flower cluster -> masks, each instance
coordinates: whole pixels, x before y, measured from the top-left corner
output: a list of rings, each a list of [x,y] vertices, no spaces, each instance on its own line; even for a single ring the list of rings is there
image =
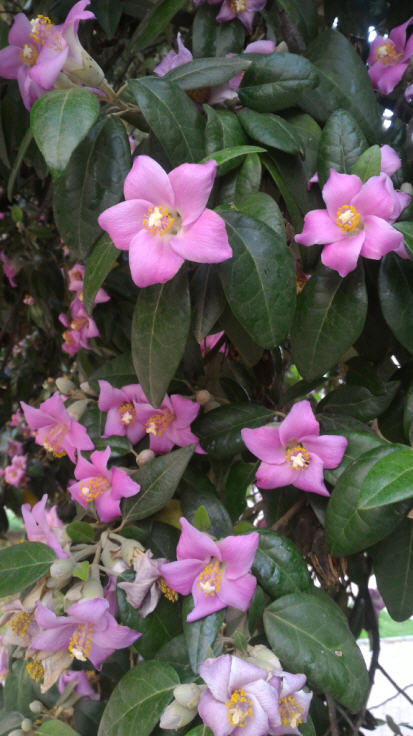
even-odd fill
[[[25,455],[17,454],[12,457],[11,464],[7,465],[4,470],[4,478],[7,483],[17,488],[24,485],[26,482],[26,475],[27,459]]]
[[[386,95],[392,92],[395,87],[401,80],[410,62],[413,52],[413,35],[406,41],[407,30],[413,22],[413,16],[403,24],[394,28],[390,33],[389,37],[377,36],[371,44],[368,60],[369,69],[368,72],[372,83],[375,89]]]
[[[63,333],[64,342],[62,348],[66,352],[72,356],[76,354],[80,348],[90,349],[88,340],[94,337],[98,337],[100,333],[95,322],[87,313],[83,304],[83,284],[85,269],[83,265],[76,263],[69,271],[69,290],[75,292],[75,296],[70,305],[70,319],[64,314],[59,315],[60,322],[67,328]],[[94,306],[99,303],[106,302],[110,299],[109,295],[101,288],[97,292],[94,302]]]

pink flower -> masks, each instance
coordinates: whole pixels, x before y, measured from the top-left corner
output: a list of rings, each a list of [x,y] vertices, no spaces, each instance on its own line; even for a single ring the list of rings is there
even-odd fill
[[[406,44],[406,31],[413,21],[413,16],[403,24],[394,28],[390,33],[389,39],[381,36],[377,36],[371,45],[368,62],[370,68],[368,72],[373,85],[377,90],[383,94],[389,94],[401,80],[403,75],[409,64],[413,51],[413,38],[411,35]]]
[[[403,235],[393,228],[390,223],[394,222],[401,210],[402,203],[400,193],[395,192],[392,182],[386,174],[371,177],[364,185],[357,175],[341,174],[330,168],[330,175],[322,190],[322,194],[327,210],[312,210],[305,215],[303,232],[295,236],[297,242],[306,246],[321,244],[325,246],[322,252],[321,259],[324,265],[337,271],[343,277],[356,268],[358,258],[360,254],[367,258],[378,260],[388,252],[397,250],[403,243]]]
[[[233,20],[234,18],[238,18],[246,28],[250,34],[252,31],[253,19],[256,11],[262,10],[266,4],[266,0],[224,0],[220,10],[216,18],[217,21],[221,22]]]
[[[68,609],[67,616],[56,616],[51,610],[38,603],[35,618],[42,631],[32,640],[31,649],[52,652],[66,649],[72,657],[82,662],[89,659],[96,668],[100,668],[104,660],[115,651],[132,645],[141,634],[117,623],[109,611],[109,603],[101,597],[89,600],[83,600],[73,605]]]
[[[396,152],[391,146],[385,144],[380,147],[381,160],[380,163],[380,172],[391,176],[401,167],[402,163]],[[307,183],[307,189],[310,190],[312,185],[319,182],[317,173],[316,171]]]
[[[109,447],[102,451],[96,451],[91,454],[90,462],[84,459],[79,453],[76,467],[74,472],[77,482],[72,481],[68,489],[73,499],[79,503],[83,508],[87,508],[88,503],[94,501],[99,519],[104,522],[109,522],[121,514],[120,507],[120,502],[122,498],[133,496],[139,492],[140,486],[129,477],[126,472],[115,466],[110,469],[106,468],[111,452]]]
[[[77,299],[83,302],[83,288],[85,269],[84,265],[77,263],[68,271],[69,281],[68,290],[76,292]],[[94,302],[94,306],[100,303],[106,302],[111,299],[104,289],[100,288],[97,293]]]
[[[330,496],[324,484],[323,475],[324,468],[336,468],[341,461],[347,445],[347,440],[344,436],[330,435],[319,435],[320,429],[312,411],[309,401],[302,401],[296,403],[278,427],[269,425],[254,429],[242,429],[241,434],[246,447],[262,461],[257,471],[256,482],[259,488],[270,489],[292,485],[302,490]]]
[[[283,724],[279,710],[277,692],[267,680],[268,671],[232,655],[227,654],[214,659],[205,659],[198,671],[208,687],[202,694],[198,708],[199,714],[204,723],[210,728],[215,736],[266,736],[274,733]]]
[[[28,306],[33,306],[34,302],[34,298],[30,295],[28,294],[27,293],[23,299],[23,303]]]
[[[201,345],[201,350],[203,357],[208,351],[212,350],[215,346],[221,339],[224,334],[224,331],[220,331],[220,332],[209,335],[202,340]],[[228,353],[227,347],[224,342],[219,349],[218,352],[226,354]]]
[[[26,108],[30,109],[36,99],[53,88],[60,73],[75,54],[75,47],[74,43],[77,39],[77,28],[80,20],[94,18],[94,14],[83,9],[89,4],[89,0],[80,0],[70,11],[64,23],[60,26],[53,25],[48,17],[40,15],[30,21],[22,12],[16,15],[8,36],[9,46],[0,51],[0,76],[10,79],[17,79],[21,95]]]
[[[85,311],[82,301],[76,297],[72,302],[70,306],[72,320],[71,318],[70,322],[65,314],[59,314],[59,320],[64,326],[70,328],[63,332],[64,343],[61,349],[73,356],[81,347],[88,350],[90,348],[88,340],[94,337],[98,337],[100,334],[95,322]]]
[[[11,458],[14,454],[18,456],[23,454],[23,444],[20,442],[13,439],[9,439],[8,441],[7,448],[7,453]]]
[[[3,644],[3,635],[0,635],[0,685],[4,685],[9,670],[8,665],[8,650],[7,646]]]
[[[69,557],[68,553],[63,549],[62,545],[66,540],[66,534],[62,523],[54,512],[54,517],[49,515],[51,513],[46,510],[46,504],[48,499],[47,494],[44,494],[41,500],[31,508],[29,504],[23,504],[21,508],[24,523],[28,540],[44,543],[53,549],[59,559],[65,558]]]
[[[11,415],[10,424],[11,427],[18,427],[22,420],[22,414],[20,410],[17,410],[16,412]]]
[[[129,604],[139,611],[140,616],[144,618],[155,609],[162,593],[171,601],[176,601],[178,597],[176,593],[170,589],[166,582],[162,580],[160,569],[161,565],[167,562],[165,558],[153,559],[153,553],[149,550],[136,555],[133,562],[135,574],[135,578],[133,582],[122,582],[118,584],[118,588],[124,590],[126,594],[126,598]]]
[[[4,477],[6,482],[11,485],[17,488],[25,482],[26,478],[26,470],[27,460],[26,456],[22,455],[15,455],[12,459],[11,464],[5,467],[4,473]]]
[[[256,578],[249,572],[253,562],[259,539],[257,532],[240,536],[229,536],[216,542],[208,535],[197,530],[182,516],[180,520],[182,530],[177,549],[177,561],[160,565],[160,572],[171,589],[186,596],[192,592],[195,608],[186,616],[189,623],[229,606],[246,611],[250,605],[256,586]]]
[[[61,695],[69,684],[76,683],[74,691],[78,696],[93,700],[99,700],[100,696],[92,687],[85,671],[66,670],[60,677],[58,683],[58,689]]]
[[[286,734],[293,734],[300,736],[300,731],[297,727],[305,722],[307,718],[312,697],[312,693],[308,693],[301,689],[304,685],[307,677],[303,674],[292,674],[281,670],[277,670],[272,673],[273,677],[268,681],[277,693],[278,699],[278,706],[282,724],[271,732],[271,736],[283,736]]]
[[[10,259],[3,253],[5,252],[0,251],[0,260],[3,264],[3,270],[4,274],[8,280],[11,287],[15,288],[17,285],[14,280],[14,276],[17,274],[17,270]],[[1,60],[1,50],[0,52],[0,62]]]
[[[178,32],[177,37],[178,52],[176,54],[172,49],[154,69],[154,73],[161,77],[167,74],[171,70],[193,60],[192,54],[184,45],[181,39],[181,34]]]
[[[232,251],[229,245],[224,221],[218,214],[206,207],[216,174],[216,161],[209,161],[203,164],[182,164],[167,174],[158,163],[148,156],[142,155],[136,157],[124,184],[125,201],[107,209],[98,218],[99,225],[108,232],[117,248],[129,251],[129,260],[132,278],[137,286],[144,287],[154,284],[167,282],[178,272],[185,259],[202,263],[219,263],[231,257]]]
[[[66,454],[75,463],[75,450],[91,450],[95,447],[83,426],[72,418],[66,409],[58,391],[41,404],[39,410],[23,402],[20,402],[27,422],[30,428],[35,431],[35,443],[42,446],[56,457],[61,457]]]
[[[99,394],[98,406],[101,411],[108,412],[103,436],[108,437],[114,435],[127,437],[133,446],[144,436],[146,431],[144,424],[139,417],[139,406],[144,404],[147,405],[147,400],[139,384],[133,384],[125,386],[120,389],[115,388],[109,383],[103,380],[99,380],[100,396]]]

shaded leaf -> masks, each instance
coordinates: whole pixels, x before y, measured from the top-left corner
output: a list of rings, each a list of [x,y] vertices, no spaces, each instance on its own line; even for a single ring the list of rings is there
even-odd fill
[[[391,534],[369,551],[373,559],[374,572],[379,590],[385,602],[386,607],[391,617],[397,621],[403,621],[410,618],[413,614],[413,520],[407,517]]]
[[[292,541],[270,530],[259,530],[259,544],[254,561],[252,571],[263,589],[273,598],[278,598],[287,594],[302,591],[307,591],[312,585],[306,564]]]
[[[185,619],[194,606],[192,596],[188,596],[184,599],[183,606],[183,626],[185,641],[191,666],[194,672],[198,674],[200,664],[209,656],[211,656],[213,646],[225,617],[225,609],[224,609],[193,622],[189,623]]]
[[[21,592],[25,588],[35,582],[47,572],[56,558],[55,552],[47,545],[37,542],[25,542],[20,544],[14,545],[0,550],[0,597],[6,596]]]
[[[238,92],[240,100],[243,105],[259,112],[275,112],[295,105],[297,101],[297,94],[305,90],[316,86],[318,79],[317,72],[305,58],[296,54],[276,53],[261,55],[253,60],[251,66],[247,69]]]
[[[413,352],[413,263],[400,258],[394,253],[389,253],[381,260],[378,285],[379,289],[380,303],[384,317],[392,332],[399,341],[409,352]]]
[[[354,167],[360,156],[367,147],[367,140],[358,123],[353,116],[346,110],[336,110],[330,117],[323,129],[320,140],[318,159],[318,173],[319,183],[321,188],[328,178],[331,168],[341,173],[351,174]]]
[[[83,298],[84,306],[89,315],[92,312],[96,295],[111,270],[119,255],[119,251],[115,246],[107,234],[104,234],[97,242],[88,258],[85,271],[83,287]]]
[[[274,415],[272,411],[264,407],[256,405],[251,404],[235,404],[219,407],[196,419],[191,426],[194,433],[199,437],[201,445],[206,452],[217,459],[226,459],[242,451],[244,447],[241,437],[241,429],[246,427],[253,428],[260,426],[274,419]]]

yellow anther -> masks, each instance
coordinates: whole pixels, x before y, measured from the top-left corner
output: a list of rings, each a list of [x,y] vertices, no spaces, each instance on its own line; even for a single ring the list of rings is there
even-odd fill
[[[293,728],[297,728],[303,721],[302,715],[304,710],[297,702],[293,696],[289,695],[279,700],[279,710],[283,726]]]
[[[73,634],[68,645],[68,650],[71,656],[81,661],[86,661],[90,651],[92,641],[93,627],[91,624],[80,624]]]
[[[121,423],[125,426],[128,426],[134,422],[136,415],[136,411],[132,402],[125,402],[119,407],[118,412]]]
[[[231,725],[241,728],[245,727],[249,718],[253,715],[253,704],[250,698],[247,697],[244,689],[237,689],[232,694],[230,700],[225,703],[228,709],[228,719]]]
[[[14,634],[22,638],[24,638],[27,632],[28,628],[30,624],[34,619],[34,614],[28,612],[22,611],[15,614],[10,620],[8,624],[12,630]]]
[[[287,449],[285,457],[287,464],[295,470],[301,471],[309,467],[310,463],[310,456],[307,450],[301,443],[297,443],[297,444]]]
[[[33,43],[25,43],[22,49],[19,53],[19,56],[25,65],[32,67],[36,62],[38,55],[38,51]]]
[[[212,557],[211,562],[204,567],[199,576],[197,587],[206,597],[214,597],[220,589],[223,572],[220,562]]]
[[[402,56],[402,52],[397,52],[395,47],[394,42],[389,39],[377,47],[375,53],[376,61],[384,65],[389,66],[393,66],[397,64],[400,60]]]
[[[170,214],[166,208],[159,206],[154,207],[150,206],[147,213],[142,222],[145,229],[153,235],[164,235],[170,231],[176,219]]]
[[[155,436],[162,436],[167,428],[176,417],[169,409],[162,412],[159,412],[153,415],[146,421],[145,426],[146,433]]]
[[[52,453],[54,457],[59,458],[67,454],[62,443],[68,429],[66,425],[62,423],[58,423],[51,428],[45,435],[42,442],[43,447],[48,451]]]
[[[248,1],[246,0],[230,0],[230,7],[232,11],[233,12],[237,14],[241,13],[246,11],[248,7]]]
[[[78,317],[71,321],[70,325],[70,329],[74,330],[75,331],[79,331],[85,327],[88,323],[88,318],[86,317]]]
[[[43,666],[39,660],[34,659],[26,665],[26,669],[29,675],[35,682],[39,683],[43,679],[44,675],[44,670]]]
[[[360,230],[360,214],[353,205],[347,205],[347,204],[340,207],[337,211],[336,223],[340,228],[346,232],[354,232]]]
[[[110,485],[110,481],[106,478],[102,476],[98,476],[87,479],[80,482],[79,491],[82,497],[89,502],[93,501],[109,489]]]
[[[174,590],[168,585],[163,577],[160,577],[157,582],[157,585],[161,592],[169,601],[174,602],[178,601],[178,593]]]

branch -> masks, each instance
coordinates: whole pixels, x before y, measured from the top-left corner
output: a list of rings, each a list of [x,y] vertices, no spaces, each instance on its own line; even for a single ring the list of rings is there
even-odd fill
[[[377,667],[390,682],[397,691],[400,694],[407,699],[409,703],[413,704],[413,699],[411,699],[409,695],[401,688],[397,684],[382,666],[381,666],[378,662]]]

